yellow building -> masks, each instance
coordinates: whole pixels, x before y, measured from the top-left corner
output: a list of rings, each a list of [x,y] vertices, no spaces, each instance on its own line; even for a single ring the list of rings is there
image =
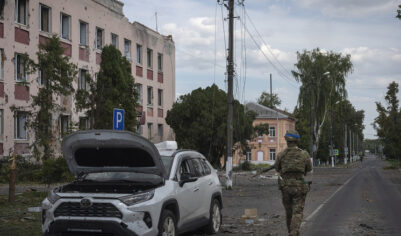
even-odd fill
[[[241,163],[247,160],[254,164],[273,164],[278,153],[284,150],[287,146],[284,136],[287,130],[295,129],[295,119],[287,112],[276,109],[272,109],[256,103],[253,102],[246,104],[246,108],[255,112],[257,115],[253,123],[253,127],[262,124],[269,124],[269,135],[260,136],[248,141],[248,150],[245,156],[242,151],[236,148],[233,157],[233,166],[237,166]]]

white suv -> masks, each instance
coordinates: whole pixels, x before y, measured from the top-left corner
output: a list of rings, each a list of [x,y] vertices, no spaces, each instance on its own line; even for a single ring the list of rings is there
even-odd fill
[[[53,189],[42,203],[42,231],[44,235],[148,235],[153,236],[157,235],[170,236],[200,228],[204,228],[207,233],[218,233],[222,222],[222,192],[217,173],[203,155],[195,151],[189,150],[177,150],[177,144],[170,141],[155,145],[142,137],[130,132],[125,132],[106,130],[77,131],[63,139],[62,150],[71,172],[75,174],[76,180],[69,184]]]

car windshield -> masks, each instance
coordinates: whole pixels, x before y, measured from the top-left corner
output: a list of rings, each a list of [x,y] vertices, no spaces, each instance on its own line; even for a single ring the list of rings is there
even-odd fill
[[[83,181],[109,182],[127,182],[143,184],[150,184],[155,185],[159,184],[163,181],[162,177],[158,176],[159,175],[141,173],[129,172],[100,172],[96,173],[89,173],[83,177]]]
[[[168,175],[170,174],[171,167],[173,162],[174,158],[173,156],[161,156],[162,161]]]

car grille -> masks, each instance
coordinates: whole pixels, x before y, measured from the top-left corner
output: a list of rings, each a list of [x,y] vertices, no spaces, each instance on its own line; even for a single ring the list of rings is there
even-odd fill
[[[109,203],[93,203],[91,206],[87,207],[82,207],[80,203],[78,202],[66,202],[61,204],[57,208],[54,213],[55,217],[64,216],[90,217],[111,217],[122,218],[122,214],[121,213],[113,204]]]

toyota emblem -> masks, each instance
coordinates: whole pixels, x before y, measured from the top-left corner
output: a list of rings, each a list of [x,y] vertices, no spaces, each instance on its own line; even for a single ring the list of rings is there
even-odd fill
[[[92,207],[92,201],[90,199],[86,198],[85,198],[81,200],[80,203],[81,207],[86,208],[90,207],[91,205]]]

